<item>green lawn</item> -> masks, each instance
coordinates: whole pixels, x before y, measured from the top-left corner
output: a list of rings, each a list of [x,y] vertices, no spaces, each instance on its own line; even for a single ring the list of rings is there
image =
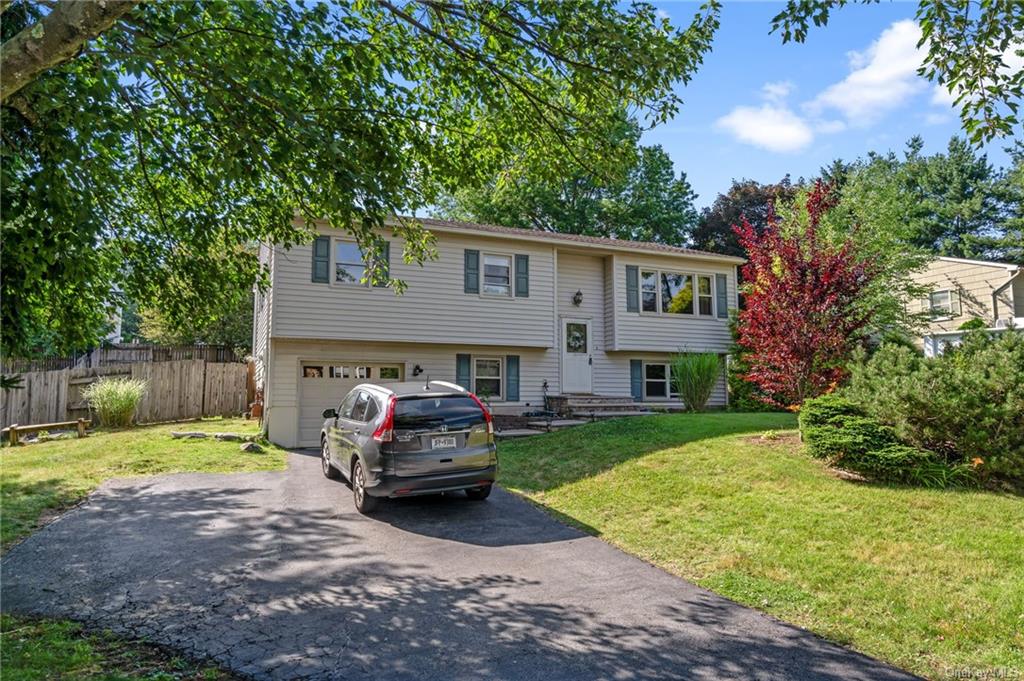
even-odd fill
[[[792,431],[772,440],[758,437],[765,431],[794,428],[793,415],[715,413],[696,415],[666,415],[610,421],[501,444],[501,484],[522,493],[566,519],[633,554],[714,591],[909,670],[935,678],[949,677],[958,670],[1024,671],[1024,498],[983,491],[910,489],[844,481],[802,453]]]
[[[5,548],[30,532],[49,516],[80,501],[107,478],[176,472],[236,472],[284,469],[286,452],[272,445],[266,446],[263,454],[240,452],[238,442],[223,442],[211,439],[173,440],[169,433],[173,430],[192,430],[254,434],[258,431],[257,422],[240,419],[208,419],[199,422],[143,427],[119,431],[99,431],[83,439],[56,440],[0,450],[0,546]]]
[[[212,666],[187,660],[159,647],[127,641],[106,633],[87,633],[76,623],[46,621],[15,617],[0,614],[0,663],[5,681],[38,681],[64,679],[87,681],[227,681],[235,677]]]

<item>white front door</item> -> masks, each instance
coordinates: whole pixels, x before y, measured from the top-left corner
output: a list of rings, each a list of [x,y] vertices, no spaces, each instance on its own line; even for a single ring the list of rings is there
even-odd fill
[[[562,330],[562,393],[592,393],[592,354],[591,325],[588,320],[572,319],[564,319]]]

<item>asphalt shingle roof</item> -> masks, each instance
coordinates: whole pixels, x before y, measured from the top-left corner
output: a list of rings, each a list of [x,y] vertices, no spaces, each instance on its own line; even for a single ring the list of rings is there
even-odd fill
[[[737,262],[742,262],[743,258],[701,250],[668,245],[655,242],[632,241],[611,238],[523,229],[497,225],[425,218],[405,218],[418,221],[427,228],[463,230],[519,237],[539,238],[568,243],[578,243],[617,248],[631,248],[642,251],[657,252],[674,255],[689,255],[727,259]]]

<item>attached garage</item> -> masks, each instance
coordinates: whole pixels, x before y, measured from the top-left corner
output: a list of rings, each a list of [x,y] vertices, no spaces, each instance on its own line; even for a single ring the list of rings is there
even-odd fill
[[[305,361],[300,363],[299,418],[299,446],[319,447],[319,435],[324,420],[321,412],[328,408],[337,408],[346,394],[356,385],[366,382],[393,382],[404,380],[404,366],[400,364],[378,364],[348,361],[325,362],[317,361]]]

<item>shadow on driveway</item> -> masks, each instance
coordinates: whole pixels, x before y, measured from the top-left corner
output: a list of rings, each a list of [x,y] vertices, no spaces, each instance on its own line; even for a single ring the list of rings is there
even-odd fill
[[[71,618],[210,658],[254,679],[667,679],[909,679],[908,675],[706,592],[559,523],[519,499],[497,490],[485,503],[453,499],[412,499],[389,505],[377,520],[355,514],[346,486],[323,479],[315,458],[293,455],[288,472],[223,475],[176,475],[108,483],[82,506],[13,548],[2,562],[3,607],[19,613]]]

